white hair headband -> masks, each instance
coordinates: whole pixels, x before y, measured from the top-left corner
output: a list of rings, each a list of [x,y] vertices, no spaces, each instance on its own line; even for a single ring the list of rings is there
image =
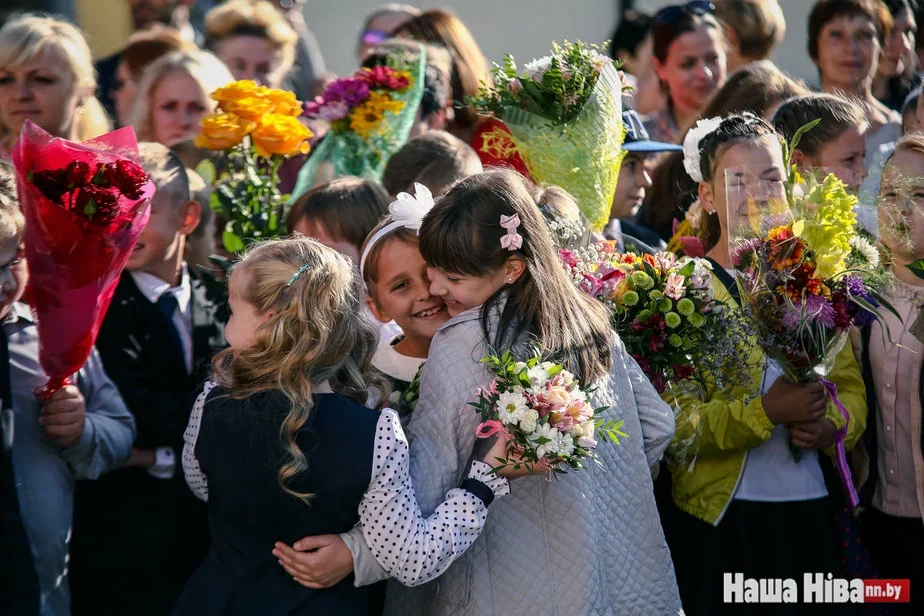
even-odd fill
[[[414,183],[415,192],[413,196],[405,192],[399,193],[396,200],[389,205],[389,211],[392,217],[392,222],[384,226],[373,235],[366,244],[361,256],[359,265],[361,275],[364,275],[364,268],[367,257],[373,246],[385,236],[398,228],[405,228],[419,231],[425,216],[435,204],[431,191],[425,186],[419,183]]]
[[[683,162],[684,167],[689,176],[697,183],[704,181],[701,169],[701,159],[700,144],[705,137],[715,131],[721,124],[723,118],[717,117],[698,120],[695,126],[688,130],[683,142],[683,149],[684,153]]]

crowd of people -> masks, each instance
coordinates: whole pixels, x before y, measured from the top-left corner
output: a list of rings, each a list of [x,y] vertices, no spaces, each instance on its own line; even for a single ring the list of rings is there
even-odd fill
[[[374,614],[462,615],[536,614],[911,613],[924,597],[924,281],[907,266],[924,257],[924,40],[919,0],[816,0],[808,18],[808,59],[818,68],[817,90],[781,71],[771,59],[788,26],[777,0],[700,0],[621,15],[608,52],[622,63],[624,153],[608,224],[576,241],[611,240],[619,252],[674,251],[711,260],[714,296],[740,307],[729,243],[726,171],[746,165],[763,181],[780,184],[790,176],[781,144],[800,137],[790,159],[800,172],[830,171],[859,197],[858,221],[888,262],[882,296],[895,311],[850,335],[828,374],[848,418],[846,423],[820,383],[791,382],[756,344],[749,349],[749,387],[715,387],[666,403],[612,329],[609,311],[576,287],[561,264],[551,227],[558,219],[581,220],[579,202],[560,187],[534,183],[521,156],[485,145],[506,127],[469,104],[491,77],[491,65],[466,25],[449,10],[387,4],[364,18],[356,46],[355,66],[377,66],[398,49],[426,54],[423,95],[407,141],[388,161],[381,181],[364,177],[326,178],[298,196],[288,213],[289,238],[255,243],[238,256],[222,249],[223,221],[212,212],[212,186],[193,169],[209,155],[194,144],[202,119],[217,110],[212,91],[243,79],[313,100],[331,80],[299,2],[225,0],[195,20],[183,0],[128,0],[136,30],[117,54],[96,60],[77,26],[51,15],[13,14],[0,27],[0,318],[0,401],[0,612],[13,615]],[[147,222],[124,270],[89,360],[67,385],[46,399],[34,393],[45,382],[36,319],[24,296],[30,278],[23,245],[25,222],[10,160],[26,120],[63,140],[86,141],[121,126],[135,129],[141,164],[156,188]],[[492,472],[506,452],[503,438],[476,439],[475,392],[493,378],[481,359],[490,350],[526,353],[535,345],[591,388],[590,403],[616,413],[629,439],[597,450],[602,464],[551,479],[548,467],[511,464]],[[740,605],[727,603],[726,572],[760,580],[804,577],[910,579],[910,601],[880,610],[858,605]],[[862,502],[848,509],[830,457],[838,437],[846,444]],[[291,192],[310,153],[289,158],[279,170],[282,192]],[[221,289],[210,254],[223,253],[235,261]],[[329,134],[328,122],[303,116],[315,146]],[[673,454],[694,442],[693,465]],[[704,118],[711,128],[689,144]]]

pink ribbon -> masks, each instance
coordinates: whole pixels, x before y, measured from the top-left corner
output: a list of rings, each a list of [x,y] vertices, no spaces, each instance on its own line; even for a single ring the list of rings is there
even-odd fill
[[[835,441],[836,463],[841,481],[847,493],[847,497],[851,510],[859,505],[859,498],[853,480],[852,474],[846,459],[846,453],[844,441],[849,423],[849,414],[837,396],[837,389],[836,384],[822,377],[820,381],[824,386],[830,398],[845,420],[844,426],[835,433]]]
[[[478,425],[475,432],[477,438],[487,438],[492,436],[503,430],[503,424],[498,420],[488,420]]]
[[[517,214],[511,216],[501,215],[500,220],[500,226],[508,231],[500,239],[501,248],[511,251],[517,250],[522,247],[523,239],[521,235],[517,233],[516,229],[520,226],[521,222]]]

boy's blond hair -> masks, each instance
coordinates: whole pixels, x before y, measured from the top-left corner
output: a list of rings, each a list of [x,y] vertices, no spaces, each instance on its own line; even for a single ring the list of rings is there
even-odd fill
[[[139,146],[140,164],[149,175],[156,189],[155,202],[171,204],[176,210],[191,200],[190,188],[186,169],[176,154],[162,144],[151,142],[141,142]]]
[[[0,161],[0,242],[6,242],[13,238],[22,239],[25,223],[24,217],[20,209],[17,194],[15,179],[12,168],[8,163]]]

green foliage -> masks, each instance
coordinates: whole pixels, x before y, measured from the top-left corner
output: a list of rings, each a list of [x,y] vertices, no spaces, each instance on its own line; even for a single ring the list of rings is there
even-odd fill
[[[924,259],[918,259],[911,263],[907,266],[910,271],[920,278],[924,278]]]
[[[507,54],[501,64],[492,70],[494,85],[483,84],[477,96],[468,98],[465,102],[484,113],[502,118],[505,108],[518,108],[546,119],[557,125],[566,125],[577,117],[590,95],[602,69],[611,60],[604,55],[608,42],[601,45],[588,45],[579,40],[574,43],[565,41],[560,45],[554,42],[551,56],[526,64],[523,71],[519,70],[513,57]]]
[[[218,178],[212,161],[204,161],[195,169],[214,188],[209,205],[223,220],[225,225],[222,234],[222,239],[225,249],[232,253],[238,253],[244,250],[248,242],[277,238],[288,233],[285,226],[290,205],[288,195],[282,195],[278,188],[279,179],[278,172],[283,161],[281,157],[262,158],[254,156],[250,148],[242,144],[228,151],[229,172]]]

